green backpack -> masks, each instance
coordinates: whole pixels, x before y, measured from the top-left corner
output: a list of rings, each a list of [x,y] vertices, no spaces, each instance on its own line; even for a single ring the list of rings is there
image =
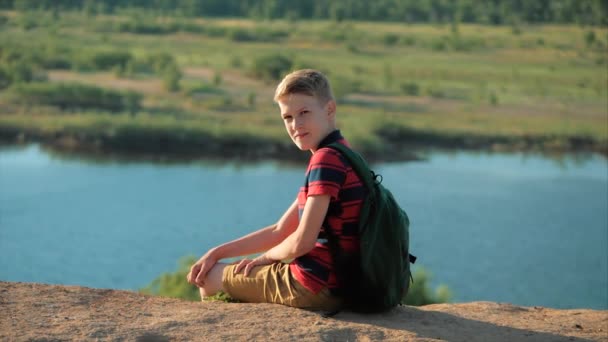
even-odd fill
[[[340,283],[345,285],[335,293],[344,299],[344,308],[356,312],[373,313],[386,311],[400,304],[409,289],[411,276],[410,263],[414,263],[416,258],[409,254],[409,218],[403,209],[398,205],[390,191],[381,184],[382,178],[374,173],[363,158],[346,146],[339,143],[334,143],[327,146],[340,152],[360,178],[368,192],[361,209],[359,229],[360,237],[360,254],[348,255],[342,251],[335,236],[329,232],[328,237],[329,247],[333,257],[337,276]]]

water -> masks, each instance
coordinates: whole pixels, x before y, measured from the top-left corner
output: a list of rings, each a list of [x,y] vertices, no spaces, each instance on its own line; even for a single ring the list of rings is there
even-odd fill
[[[178,259],[185,255],[200,255],[213,246],[275,221],[294,199],[303,180],[303,168],[269,162],[254,164],[222,163],[188,163],[169,165],[146,163],[91,162],[56,158],[33,146],[0,150],[0,280],[81,285],[102,288],[135,289],[145,286],[160,273],[174,270]],[[376,165],[376,170],[384,176],[384,182],[406,209],[411,219],[411,250],[420,258],[418,263],[433,274],[432,285],[445,284],[452,290],[456,302],[482,300],[562,308],[582,307],[608,310],[608,162],[601,156],[574,156],[558,162],[541,157],[510,154],[434,153],[427,161]]]

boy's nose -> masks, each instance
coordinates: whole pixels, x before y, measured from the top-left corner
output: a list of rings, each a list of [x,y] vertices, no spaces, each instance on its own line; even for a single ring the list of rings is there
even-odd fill
[[[292,129],[295,130],[300,127],[302,126],[303,120],[296,117],[293,121],[292,119]]]

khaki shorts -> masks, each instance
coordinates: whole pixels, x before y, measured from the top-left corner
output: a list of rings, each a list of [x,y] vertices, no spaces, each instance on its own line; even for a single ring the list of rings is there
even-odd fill
[[[234,275],[235,264],[226,266],[223,271],[222,282],[225,292],[233,298],[246,302],[257,303],[275,303],[310,310],[321,310],[332,311],[337,309],[340,305],[340,300],[336,297],[331,295],[326,287],[317,294],[312,293],[301,285],[298,281],[293,278],[289,269],[289,264],[283,263],[275,263],[270,265],[258,266],[252,268],[248,276],[244,276],[242,271],[238,274]]]

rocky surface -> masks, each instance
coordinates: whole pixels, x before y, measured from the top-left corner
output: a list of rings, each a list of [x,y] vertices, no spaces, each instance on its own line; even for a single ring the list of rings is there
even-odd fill
[[[343,312],[331,318],[325,318],[318,313],[270,304],[244,304],[217,302],[194,302],[142,295],[134,292],[27,283],[0,282],[0,341],[111,340],[118,341],[379,341],[608,341],[608,312],[588,309],[561,310],[538,307],[524,307],[488,302],[430,305],[422,307],[399,307],[385,314],[365,315]]]

